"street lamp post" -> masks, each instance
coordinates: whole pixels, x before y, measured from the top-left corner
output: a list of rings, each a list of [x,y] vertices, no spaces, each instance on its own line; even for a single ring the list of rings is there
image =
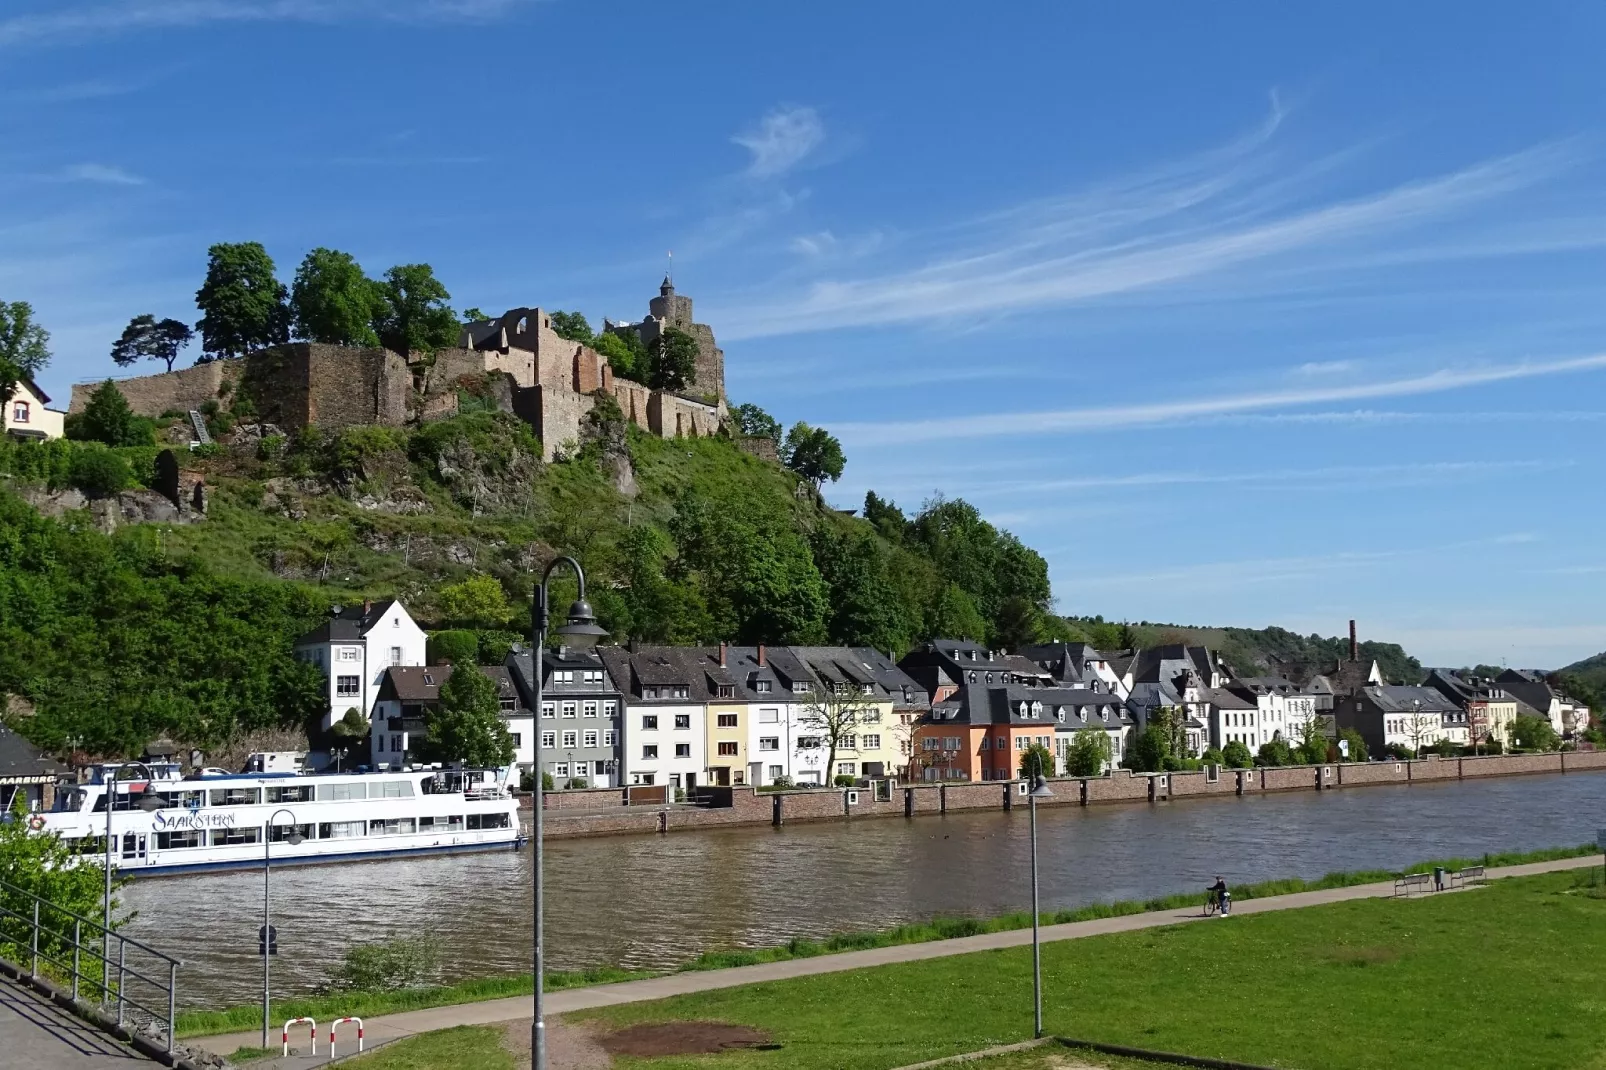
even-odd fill
[[[1039,918],[1039,894],[1037,840],[1037,800],[1052,798],[1053,794],[1047,786],[1041,771],[1041,757],[1037,756],[1038,771],[1033,788],[1029,795],[1031,872],[1032,930],[1034,1002],[1034,1038],[1042,1038],[1043,1032],[1042,991]]]
[[[112,816],[116,801],[117,769],[112,769],[106,775],[106,810],[107,818],[102,959],[103,963],[103,998],[108,998],[110,991],[109,934],[112,922],[113,858],[113,835]],[[137,766],[146,776],[146,786],[137,799],[131,799],[130,810],[135,806],[148,814],[162,808],[163,800],[151,787],[151,782],[154,778],[148,766],[141,762],[132,762],[126,764]]]
[[[263,1003],[262,1048],[267,1049],[269,1045],[270,1015],[270,952],[274,950],[270,917],[270,856],[271,834],[275,821],[280,814],[288,814],[291,818],[290,834],[285,838],[291,846],[299,845],[303,840],[293,812],[287,808],[281,808],[268,817],[264,827],[264,886],[263,919],[261,938],[261,950],[263,961]]]
[[[541,731],[543,679],[543,653],[549,621],[549,585],[552,574],[560,564],[567,564],[573,571],[578,583],[577,599],[570,607],[566,621],[555,630],[566,645],[581,649],[593,647],[608,631],[596,624],[595,615],[585,598],[585,578],[580,564],[572,557],[560,556],[547,565],[535,590],[532,611],[532,667],[536,729],[534,743],[535,789],[532,811],[533,966],[534,1010],[531,1029],[531,1070],[546,1070],[544,1019],[544,907],[543,894],[544,764]]]

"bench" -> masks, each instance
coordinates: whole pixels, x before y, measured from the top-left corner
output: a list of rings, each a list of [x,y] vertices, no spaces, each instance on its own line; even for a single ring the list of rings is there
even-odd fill
[[[1394,881],[1394,895],[1408,897],[1416,891],[1433,892],[1433,875],[1429,873],[1405,874]]]
[[[1449,887],[1452,889],[1465,887],[1485,883],[1485,870],[1483,865],[1477,865],[1449,873]]]

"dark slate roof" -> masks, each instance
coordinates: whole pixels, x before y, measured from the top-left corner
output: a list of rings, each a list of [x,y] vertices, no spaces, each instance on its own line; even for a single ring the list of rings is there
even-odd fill
[[[1523,670],[1507,669],[1494,679],[1493,685],[1506,691],[1537,711],[1543,711],[1540,716],[1547,716],[1553,697],[1552,688],[1536,673]]]
[[[1196,672],[1207,681],[1214,671],[1221,671],[1212,664],[1216,660],[1207,647],[1182,644],[1167,644],[1136,651],[1131,668],[1134,682],[1169,682],[1182,672],[1189,670]]]
[[[1460,707],[1434,688],[1423,686],[1401,685],[1375,685],[1364,688],[1364,693],[1369,697],[1385,712],[1395,713],[1424,712],[1432,713],[1459,712]]]
[[[564,695],[617,693],[616,682],[607,665],[594,649],[589,650],[567,649],[560,651],[545,649],[543,653],[544,684],[550,683],[551,672],[561,669],[603,669],[603,682],[599,685],[564,685]],[[532,655],[527,647],[513,647],[504,663],[520,693],[521,701],[529,702],[524,695],[533,695],[534,685]]]
[[[1131,717],[1117,696],[1078,689],[1047,688],[1015,685],[963,685],[952,697],[932,706],[932,722],[977,725],[1003,724],[1030,725],[1070,729],[1091,723],[1104,725],[1099,715],[1100,709],[1109,709],[1111,716],[1108,728],[1131,724]],[[1066,721],[1062,727],[1058,719],[1060,707],[1065,707]],[[1027,714],[1020,712],[1024,703]],[[1035,712],[1041,706],[1040,716]]]
[[[31,779],[64,775],[67,771],[65,766],[46,755],[20,736],[5,726],[0,724],[0,783],[12,779]]]
[[[1201,696],[1203,700],[1221,709],[1232,710],[1255,710],[1259,706],[1253,698],[1247,698],[1228,686],[1218,688],[1201,688]]]
[[[432,703],[438,701],[440,688],[453,672],[453,665],[422,667],[392,667],[387,670],[381,682],[378,699],[399,701],[409,703]],[[506,666],[479,666],[480,671],[496,685],[499,699],[512,698],[519,701],[520,695]]]
[[[309,645],[329,642],[356,641],[361,639],[397,600],[385,599],[379,601],[347,607],[333,607],[328,617],[316,628],[297,639],[295,645]]]
[[[902,670],[890,656],[872,648],[850,648],[854,656],[868,668],[882,688],[893,698],[895,708],[909,710],[925,710],[930,708],[930,695],[914,679]]]
[[[962,672],[974,671],[1011,672],[1033,679],[1046,679],[1048,674],[1041,667],[1028,658],[1019,655],[990,651],[984,643],[964,640],[936,639],[924,644],[926,649],[939,655],[953,667]]]

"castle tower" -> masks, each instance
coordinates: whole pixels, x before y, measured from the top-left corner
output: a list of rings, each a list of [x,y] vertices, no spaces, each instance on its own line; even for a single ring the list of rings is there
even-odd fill
[[[650,300],[649,305],[650,316],[668,326],[675,326],[685,330],[694,324],[692,298],[676,294],[671,277],[666,275],[660,287],[659,296]]]
[[[694,321],[692,298],[676,293],[671,276],[666,274],[659,290],[659,295],[649,301],[649,316],[635,327],[643,343],[650,346],[664,329],[672,327],[691,335],[697,342],[699,352],[694,376],[685,393],[721,403],[725,400],[722,350],[718,348],[711,327]]]

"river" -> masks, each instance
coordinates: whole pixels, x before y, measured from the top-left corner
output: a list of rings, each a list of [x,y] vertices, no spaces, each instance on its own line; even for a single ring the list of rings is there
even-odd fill
[[[668,967],[710,948],[774,945],[790,938],[883,927],[940,916],[988,916],[1024,908],[1029,904],[1028,817],[1023,809],[904,819],[891,818],[549,842],[547,846],[547,964],[552,970],[589,966]],[[1056,806],[1039,809],[1041,884],[1044,910],[1202,889],[1219,871],[1232,883],[1360,869],[1396,869],[1427,858],[1589,843],[1606,820],[1606,775],[1575,774],[1092,807]],[[281,953],[274,961],[275,991],[282,996],[312,989],[350,945],[401,935],[431,935],[443,945],[446,978],[528,970],[530,948],[530,853],[510,852],[316,867],[274,868],[272,892]],[[138,913],[127,932],[183,959],[180,994],[185,1005],[216,1005],[260,998],[260,962],[255,948],[263,901],[260,871],[139,880],[126,888],[125,899]]]

